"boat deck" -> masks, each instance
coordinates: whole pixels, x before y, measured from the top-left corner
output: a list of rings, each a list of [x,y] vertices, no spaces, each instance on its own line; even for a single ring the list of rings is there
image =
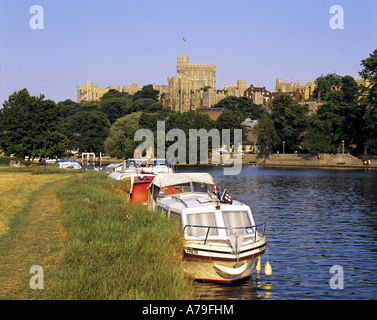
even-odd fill
[[[196,211],[207,207],[210,211],[215,210],[216,204],[216,199],[215,195],[212,195],[212,199],[207,193],[189,192],[174,194],[167,196],[158,199],[158,204],[169,208],[181,211],[189,208],[191,212],[191,210]],[[228,207],[234,209],[236,205],[247,208],[247,206],[241,202],[237,200],[233,200],[233,204],[219,202],[220,208],[222,211]]]

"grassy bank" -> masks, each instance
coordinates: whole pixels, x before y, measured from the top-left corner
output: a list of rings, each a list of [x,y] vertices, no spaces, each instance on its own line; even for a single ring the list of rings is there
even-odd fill
[[[51,290],[46,290],[47,297],[70,299],[179,299],[192,298],[191,281],[184,278],[180,265],[183,241],[180,228],[171,221],[155,212],[151,212],[140,206],[131,206],[123,196],[113,191],[125,189],[119,187],[120,182],[108,178],[105,173],[93,172],[81,177],[77,177],[64,186],[58,193],[62,208],[63,223],[68,232],[63,260],[59,272],[55,273]]]
[[[33,193],[46,184],[53,181],[64,179],[71,175],[70,173],[56,170],[49,170],[47,174],[42,174],[44,169],[38,168],[29,168],[25,167],[19,168],[11,168],[0,168],[0,235],[9,229],[8,223],[15,213],[23,209],[26,203],[30,201],[30,198]]]
[[[11,251],[2,259],[7,259],[8,267],[12,266],[12,260],[22,260],[24,272],[17,291],[10,292],[4,297],[14,299],[194,299],[192,281],[184,277],[180,264],[183,241],[180,228],[172,221],[155,212],[151,212],[140,206],[131,206],[124,195],[129,185],[107,178],[106,174],[97,171],[78,175],[71,175],[66,183],[51,182],[33,193],[29,203],[21,210],[14,215],[13,221],[18,221],[17,226],[10,223],[10,230],[6,232],[6,236],[0,238],[0,247],[9,249],[13,248],[26,247],[22,254],[16,251]],[[32,200],[37,193],[47,195],[44,201],[40,196],[37,201],[48,202],[55,193],[57,201],[52,201],[42,212],[46,212],[34,232],[42,235],[31,244],[26,239],[18,241],[22,234],[30,232],[30,225],[24,222],[34,216],[39,216],[41,212],[35,212],[38,207]],[[28,268],[36,264],[44,267],[44,290],[32,290],[28,286],[31,276]],[[34,248],[46,247],[46,243],[51,250],[40,252]],[[9,259],[10,252],[14,252],[13,257]],[[12,240],[18,242],[11,245]],[[28,238],[33,238],[31,233]]]

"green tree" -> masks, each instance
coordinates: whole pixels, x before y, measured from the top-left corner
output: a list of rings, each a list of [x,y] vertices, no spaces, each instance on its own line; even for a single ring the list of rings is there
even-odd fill
[[[140,99],[133,101],[130,106],[128,110],[128,113],[139,112],[154,113],[163,109],[163,108],[162,104],[151,98],[140,98]]]
[[[132,97],[132,100],[135,101],[140,99],[144,99],[148,98],[149,99],[153,99],[154,101],[158,101],[159,97],[159,91],[154,89],[152,84],[148,84],[150,85],[143,86],[143,88],[135,93]]]
[[[360,74],[363,78],[369,81],[369,86],[362,86],[361,95],[361,103],[365,108],[365,116],[364,116],[366,127],[366,147],[369,153],[377,155],[377,48],[368,58],[362,60],[361,64],[363,68]]]
[[[364,119],[365,109],[358,101],[358,94],[359,88],[356,82],[352,77],[348,75],[340,78],[340,82],[326,93],[326,103],[320,106],[315,114],[309,118],[309,128],[306,133],[302,147],[307,151],[312,152],[316,151],[321,152],[339,152],[343,139],[347,149],[355,155],[362,153],[364,146],[366,133],[365,132],[365,123]],[[347,148],[352,145],[351,149]]]
[[[330,102],[319,107],[316,114],[312,115],[309,120],[309,126],[302,143],[303,149],[310,152],[336,152],[340,146],[341,142],[344,138],[343,134],[344,118],[342,115],[342,107],[333,102]]]
[[[285,151],[290,152],[297,151],[308,123],[308,107],[305,105],[300,105],[291,95],[284,93],[277,96],[271,103],[271,119],[273,120],[275,129],[278,137],[278,145],[282,145],[285,141]]]
[[[63,118],[66,118],[72,115],[76,112],[77,112],[79,108],[79,104],[69,99],[64,100],[66,101],[61,101],[57,103],[58,106],[61,110]]]
[[[215,108],[225,108],[228,110],[234,111],[233,110],[241,112],[244,118],[249,117],[253,119],[259,119],[264,112],[262,106],[256,104],[252,102],[253,101],[246,97],[240,97],[230,96],[221,100],[216,104],[212,107]]]
[[[78,149],[82,152],[88,151],[97,153],[104,152],[104,143],[109,133],[110,125],[106,115],[102,111],[92,110],[90,111],[79,111],[66,119],[66,125],[69,133],[70,147],[72,149]]]
[[[261,115],[261,117],[256,128],[258,132],[258,143],[261,147],[261,153],[267,155],[273,153],[277,148],[280,140],[279,140],[274,124],[274,122],[270,116],[266,113]]]
[[[101,100],[101,106],[100,110],[107,115],[108,118],[110,123],[113,124],[117,119],[122,117],[129,113],[129,109],[131,104],[131,98],[127,97],[126,98],[120,97],[122,98],[108,98],[104,100]]]
[[[19,157],[28,157],[32,160],[37,157],[44,156],[44,149],[45,139],[48,143],[47,157],[61,157],[66,151],[65,145],[67,140],[64,134],[62,134],[63,129],[62,124],[62,115],[60,107],[52,100],[44,100],[44,94],[37,97],[30,95],[26,88],[14,93],[4,102],[3,107],[0,111],[0,131],[1,139],[0,141],[1,147],[7,155],[13,154]]]
[[[325,76],[322,75],[316,79],[316,87],[313,91],[313,94],[312,94],[314,98],[318,98],[318,94],[320,91],[320,95],[321,99],[325,99],[326,101],[326,96],[330,91],[335,89],[341,86],[342,78],[341,76],[334,74],[328,74]]]
[[[132,157],[135,149],[139,143],[134,141],[134,137],[135,133],[140,127],[140,119],[142,115],[142,112],[136,112],[118,119],[115,123],[111,126],[109,134],[105,142],[105,149],[106,153],[112,157],[115,157],[120,159],[124,159]]]

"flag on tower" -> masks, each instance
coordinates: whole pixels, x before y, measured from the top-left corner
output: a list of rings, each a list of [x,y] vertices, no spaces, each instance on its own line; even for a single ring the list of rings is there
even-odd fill
[[[183,36],[183,41],[186,42],[186,40]]]

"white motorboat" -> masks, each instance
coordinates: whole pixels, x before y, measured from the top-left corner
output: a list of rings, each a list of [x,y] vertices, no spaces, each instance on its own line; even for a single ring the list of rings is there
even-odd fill
[[[82,168],[79,162],[76,160],[66,159],[68,160],[58,160],[55,164],[55,168],[71,169],[75,169],[77,170],[82,169]]]
[[[173,173],[172,167],[168,165],[167,159],[158,159],[154,158],[152,159],[135,158],[129,159],[124,161],[122,166],[118,166],[114,171],[127,172],[145,173],[150,174]]]
[[[153,209],[157,209],[170,218],[175,219],[182,225],[185,237],[183,263],[184,271],[191,277],[198,280],[228,283],[250,276],[257,258],[264,253],[266,244],[264,233],[266,223],[256,226],[250,207],[240,201],[231,198],[225,190],[219,191],[213,177],[207,173],[175,173],[173,174],[160,174],[155,177],[152,182],[145,182],[149,191],[148,200],[148,206]]]

